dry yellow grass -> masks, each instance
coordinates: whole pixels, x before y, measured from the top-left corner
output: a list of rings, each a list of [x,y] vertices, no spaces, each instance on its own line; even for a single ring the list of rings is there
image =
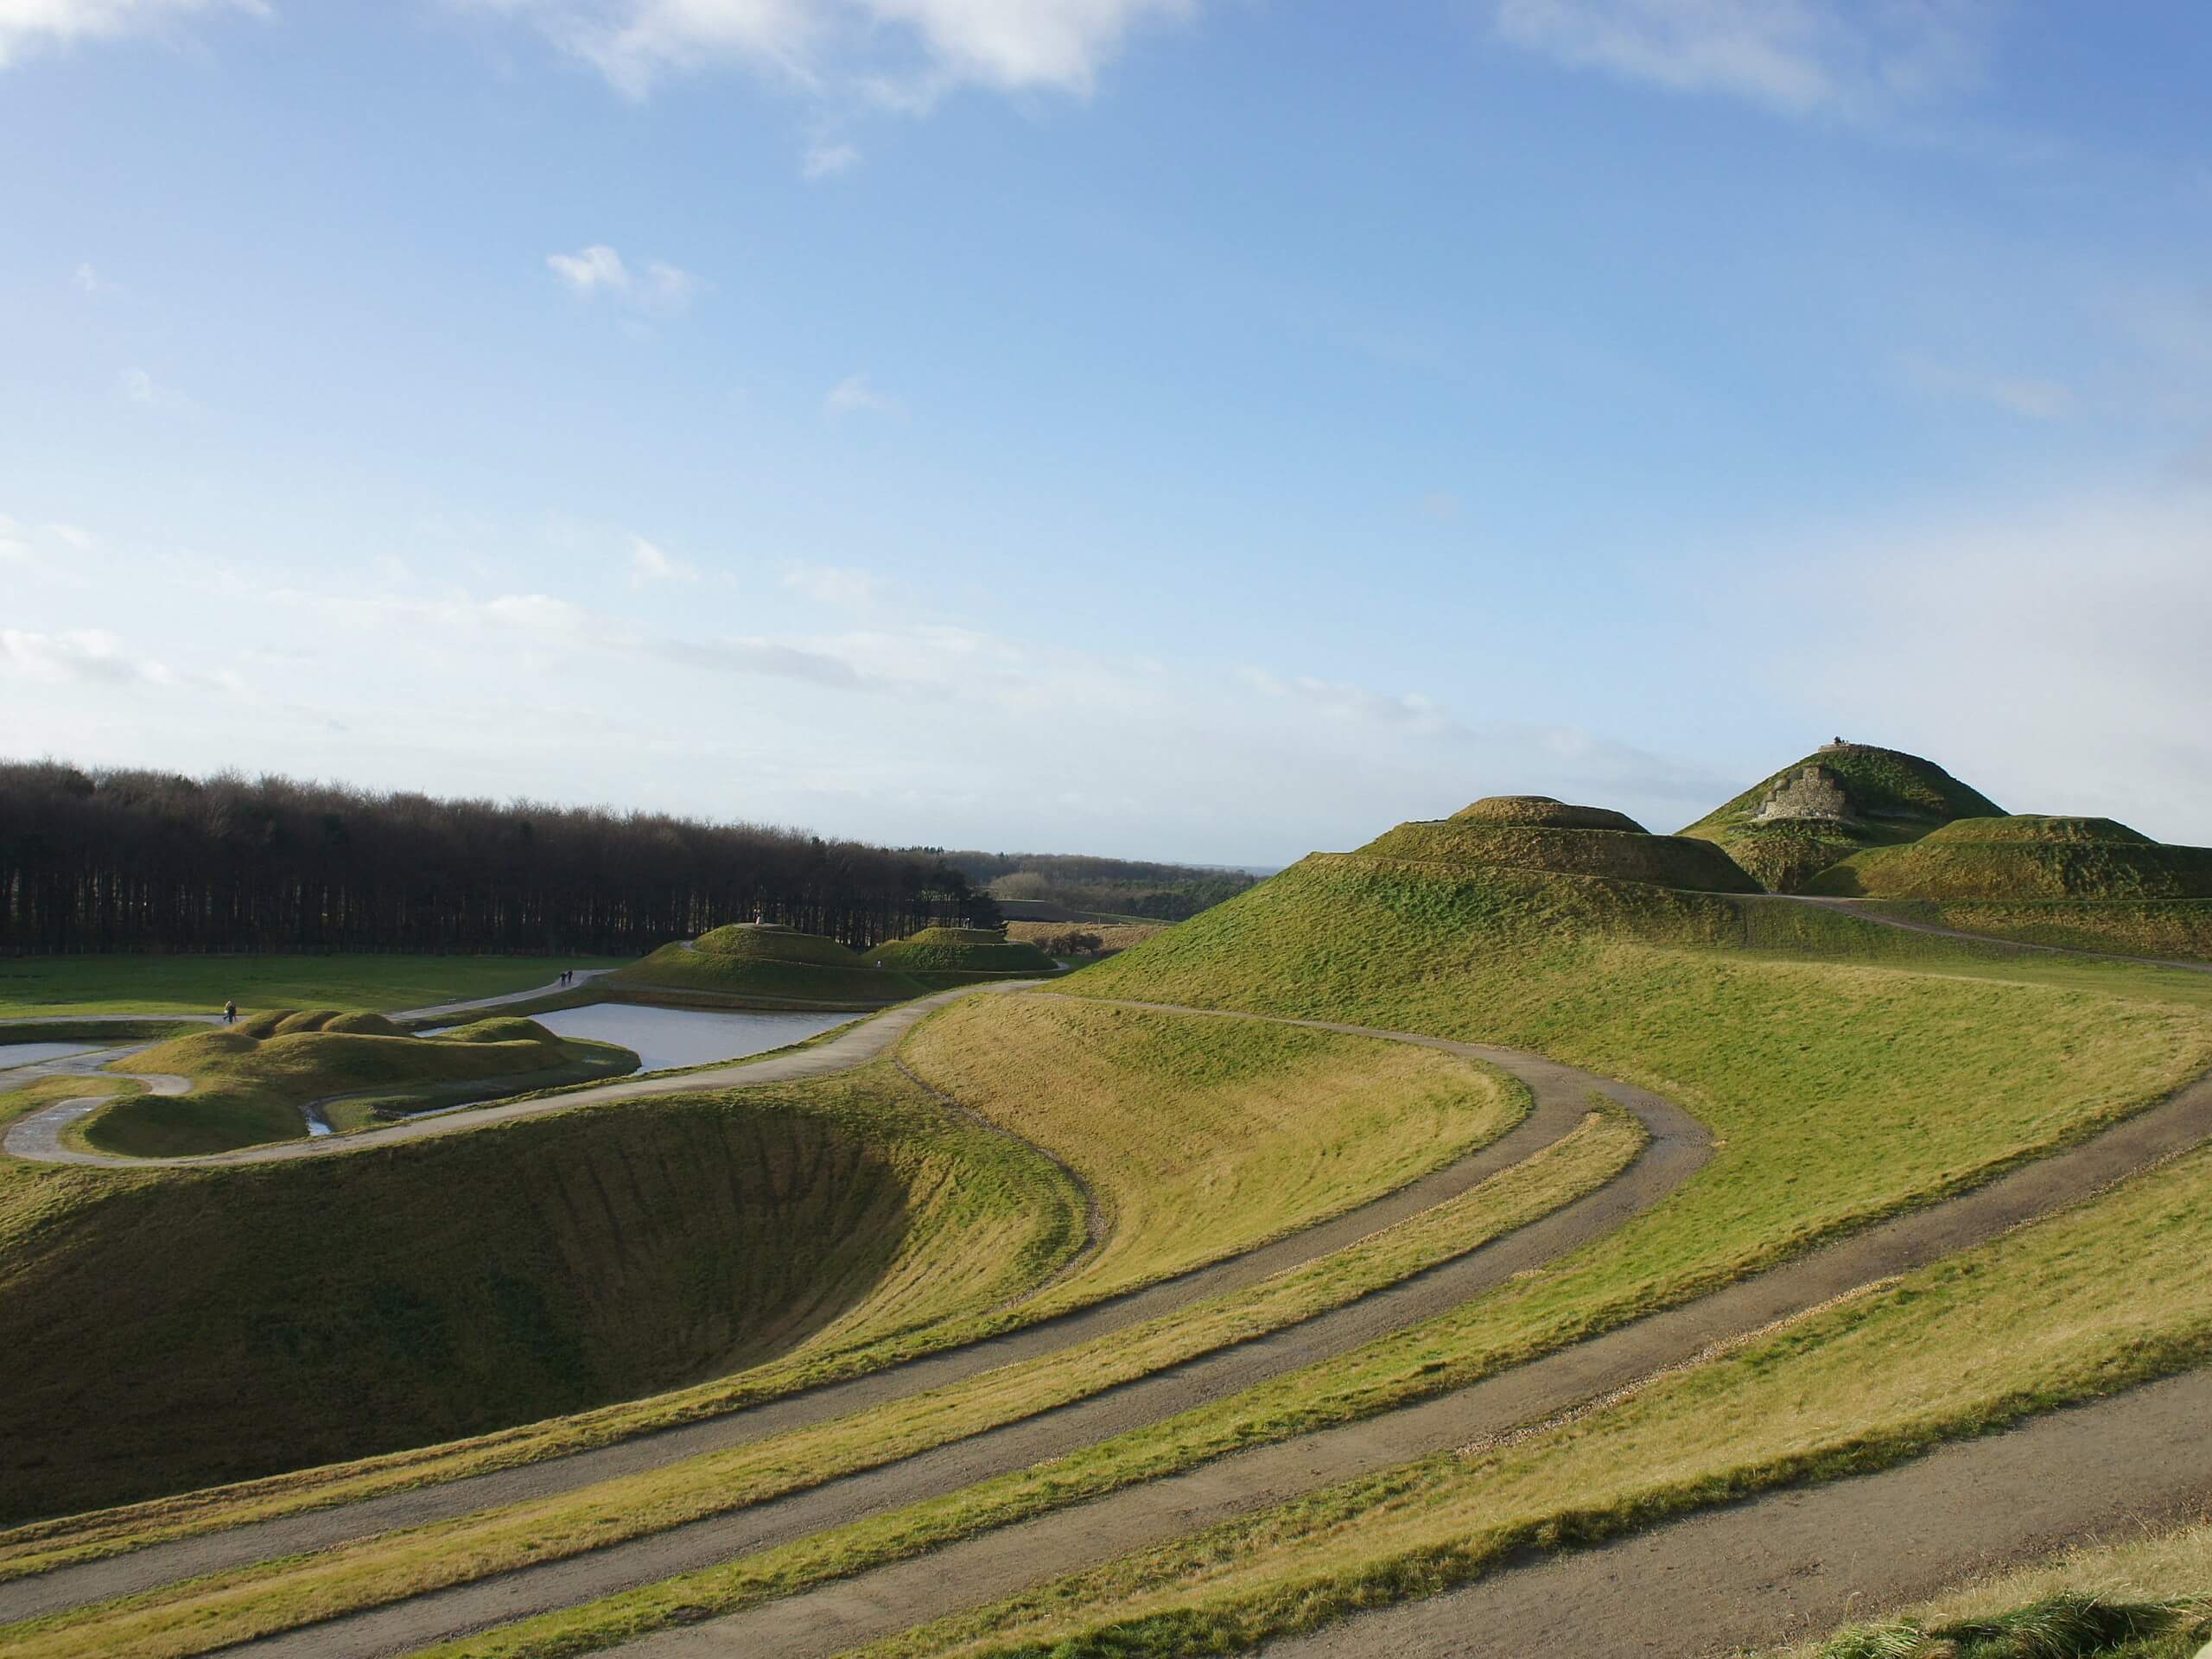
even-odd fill
[[[1106,1243],[1076,1274],[1047,1294],[1047,1305],[1094,1300],[1225,1256],[1389,1191],[1505,1132],[1525,1109],[1523,1098],[1484,1069],[1432,1050],[1325,1033],[1025,995],[958,1003],[920,1027],[904,1046],[906,1064],[923,1080],[1066,1161],[1089,1183],[1106,1221]]]

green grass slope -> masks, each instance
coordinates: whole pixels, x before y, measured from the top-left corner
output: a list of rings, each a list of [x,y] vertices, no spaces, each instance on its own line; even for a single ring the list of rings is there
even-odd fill
[[[989,977],[1024,977],[1052,973],[1057,964],[1033,944],[1008,939],[995,930],[941,926],[925,929],[906,938],[874,947],[865,954],[866,961],[913,976],[931,987],[952,985]]]
[[[919,995],[925,987],[901,972],[875,966],[834,940],[772,925],[741,924],[714,930],[692,941],[669,944],[605,977],[599,986],[623,991],[676,990],[760,1005],[856,1007],[887,1006]]]
[[[1821,873],[1806,886],[1810,893],[1907,900],[2005,902],[2212,899],[2212,849],[2161,844],[2109,819],[2040,817],[1961,818],[1908,845],[1866,850]]]
[[[1524,795],[1491,797],[1477,800],[1452,816],[1453,820],[1483,823],[1535,826],[1553,828],[1621,830],[1634,834],[1646,834],[1644,827],[1624,814],[1608,809],[1567,804],[1551,797]]]
[[[624,1400],[780,1357],[861,1348],[933,1321],[989,1311],[1043,1280],[1080,1241],[1083,1204],[1065,1174],[1027,1147],[947,1114],[920,1089],[881,1066],[802,1085],[591,1107],[342,1157],[211,1170],[115,1172],[0,1160],[0,1521],[17,1521],[469,1435]],[[73,1087],[79,1078],[0,1100],[0,1120]]]
[[[1361,855],[1452,866],[1492,866],[1635,881],[1700,891],[1756,893],[1758,886],[1719,848],[1709,842],[1586,823],[1569,825],[1501,819],[1477,812],[1490,803],[1478,803],[1449,820],[1403,823],[1360,849]],[[1570,808],[1563,811],[1595,817],[1598,809]]]
[[[411,1037],[379,1014],[327,1010],[273,1012],[164,1042],[122,1063],[133,1071],[177,1073],[193,1078],[193,1090],[182,1096],[135,1096],[116,1101],[86,1122],[83,1138],[96,1150],[132,1156],[185,1156],[301,1137],[308,1133],[302,1107],[340,1096],[372,1097],[391,1110],[446,1105],[491,1093],[518,1092],[619,1074],[636,1068],[636,1054],[609,1044],[561,1039],[529,1020],[495,1017],[435,1038]]]
[[[1768,778],[1681,831],[1682,835],[1713,842],[1771,892],[1796,892],[1816,873],[1869,848],[1906,842],[1958,817],[2002,816],[2002,810],[1929,760],[1868,744],[1829,746]],[[1841,817],[1762,816],[1771,802],[1810,769],[1817,768],[1845,797]]]
[[[384,955],[131,955],[15,958],[0,962],[0,1017],[155,1013],[214,1013],[229,999],[246,1009],[320,1007],[393,1010],[512,993],[548,984],[563,969],[616,966],[607,958]]]

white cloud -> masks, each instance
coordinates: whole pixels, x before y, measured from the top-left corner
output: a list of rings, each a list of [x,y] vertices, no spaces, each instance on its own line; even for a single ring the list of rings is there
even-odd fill
[[[843,174],[856,166],[862,158],[861,150],[850,143],[818,143],[810,146],[802,162],[802,175],[809,181],[817,181]]]
[[[883,585],[880,580],[865,570],[847,567],[798,565],[785,572],[781,585],[821,604],[849,607],[864,607],[874,602]]]
[[[0,514],[0,561],[22,563],[29,563],[33,551],[25,537],[25,529],[18,522],[4,514]]]
[[[1986,0],[1497,0],[1497,24],[1503,39],[1576,68],[1592,68],[1678,93],[1731,95],[1778,112],[1866,118],[1971,86],[1979,77],[1988,7]]]
[[[877,390],[865,373],[855,373],[841,381],[825,394],[824,407],[829,413],[840,416],[857,412],[895,414],[902,411],[902,406],[898,400]]]
[[[573,254],[556,253],[547,256],[546,264],[575,294],[588,300],[606,293],[637,308],[657,315],[672,315],[683,309],[703,284],[695,275],[674,264],[657,260],[647,262],[641,273],[632,270],[614,247],[594,244]]]
[[[91,531],[77,525],[63,523],[51,523],[42,526],[45,533],[77,551],[88,553],[97,546],[97,538]],[[5,524],[0,524],[0,531],[4,531]]]
[[[1185,20],[1196,11],[1196,0],[472,0],[477,6],[532,21],[559,48],[594,64],[620,91],[641,98],[664,73],[737,63],[791,86],[819,92],[849,87],[904,107],[920,108],[956,87],[974,85],[1004,92],[1047,91],[1087,96],[1102,68],[1118,54],[1129,33],[1142,23]]]
[[[122,394],[127,401],[144,408],[167,410],[180,410],[190,407],[191,400],[181,391],[157,382],[148,371],[141,367],[130,367],[121,372],[118,380]]]
[[[1433,700],[1421,693],[1382,694],[1358,685],[1303,675],[1283,677],[1259,667],[1247,664],[1237,671],[1237,678],[1268,698],[1294,700],[1327,718],[1340,722],[1363,722],[1433,734],[1465,734],[1468,729],[1447,715]]]
[[[87,262],[80,262],[74,269],[71,279],[73,286],[87,295],[121,292],[120,285],[102,276],[95,266]],[[4,9],[4,0],[0,0],[0,9]]]
[[[110,684],[175,684],[179,677],[162,664],[127,654],[119,638],[106,631],[93,629],[53,632],[0,629],[0,661],[24,677],[54,683],[72,681]]]
[[[2212,518],[2187,492],[2078,500],[1916,524],[1871,525],[1840,537],[1814,556],[1783,561],[1800,575],[1777,601],[1790,606],[1789,646],[1763,677],[1778,697],[1796,696],[1840,729],[1933,756],[2013,811],[2110,813],[2164,839],[2212,843],[2212,731],[2202,717],[2212,691]]]
[[[1983,402],[2022,418],[2044,422],[2060,420],[2073,413],[2075,400],[2070,389],[2060,383],[2044,378],[1967,370],[1909,356],[1899,360],[1899,372],[1909,386],[1928,396]]]
[[[263,16],[270,15],[265,0],[0,0],[0,67],[8,67],[32,48],[110,39],[152,30],[183,16],[212,10],[236,10]]]
[[[671,582],[690,582],[697,581],[698,572],[692,565],[672,557],[663,550],[643,537],[631,537],[629,567],[632,588]]]

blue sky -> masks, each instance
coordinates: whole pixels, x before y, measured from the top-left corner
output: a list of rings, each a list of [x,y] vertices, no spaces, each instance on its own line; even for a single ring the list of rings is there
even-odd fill
[[[2178,1],[2086,8],[1963,0],[1432,0],[1366,8],[1246,0],[0,0],[0,753],[678,810],[891,840],[1275,863],[1495,791],[1538,791],[1618,806],[1667,830],[1835,733],[1929,753],[2014,810],[2108,811],[2171,840],[2212,841],[2212,153],[2202,113],[2212,11]]]

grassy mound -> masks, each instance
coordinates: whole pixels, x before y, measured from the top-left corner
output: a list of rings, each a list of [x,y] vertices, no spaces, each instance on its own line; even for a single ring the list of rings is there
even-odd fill
[[[2164,845],[2106,818],[2000,817],[1961,819],[1904,846],[1869,849],[1823,873],[1807,885],[1807,891],[1827,894],[1932,901],[2212,899],[2212,849]]]
[[[1771,892],[1796,892],[1819,871],[1867,849],[1909,842],[1957,817],[2002,816],[2000,808],[1931,761],[1898,751],[1858,744],[1831,745],[1771,776],[1682,830],[1681,834],[1713,842]]]
[[[900,972],[876,967],[832,939],[772,925],[740,924],[713,930],[695,941],[669,944],[607,976],[601,983],[616,988],[680,990],[776,1006],[815,1004],[837,1007],[884,1006],[918,995],[925,987]]]
[[[1519,1091],[1487,1071],[1433,1051],[1331,1033],[1023,995],[965,999],[919,1027],[903,1051],[916,1076],[1062,1158],[1086,1179],[1100,1207],[1108,1242],[1055,1295],[1071,1301],[1112,1294],[1236,1251],[1389,1191],[1505,1131],[1526,1109]]]
[[[1878,908],[1909,918],[2000,938],[2074,950],[2171,960],[2212,961],[2212,899],[2151,899],[2130,901],[1944,902],[1882,902]]]
[[[921,977],[926,984],[953,984],[982,977],[1023,977],[1054,972],[1057,964],[1033,944],[1007,938],[996,931],[942,926],[925,929],[905,938],[876,946],[865,955],[868,962]]]
[[[1708,842],[1609,828],[1560,828],[1461,818],[1402,823],[1359,850],[1366,855],[1461,867],[1491,866],[1649,883],[1700,891],[1756,892],[1758,887],[1717,847]]]
[[[302,1107],[341,1097],[373,1100],[392,1109],[418,1109],[617,1074],[636,1068],[637,1056],[609,1044],[563,1039],[526,1019],[493,1018],[432,1039],[408,1035],[378,1014],[325,1010],[273,1012],[161,1044],[124,1062],[131,1071],[181,1074],[193,1079],[193,1092],[180,1097],[136,1096],[112,1103],[87,1122],[84,1138],[95,1149],[132,1156],[189,1155],[300,1137],[308,1133]]]
[[[1568,804],[1542,795],[1485,797],[1452,814],[1453,821],[1567,829],[1614,830],[1639,835],[1646,833],[1643,826],[1626,815],[1607,809]]]
[[[1064,1174],[1028,1148],[947,1114],[922,1090],[882,1067],[785,1089],[620,1103],[322,1159],[212,1170],[98,1171],[0,1160],[0,1519],[15,1520],[467,1435],[603,1404],[793,1353],[843,1351],[944,1318],[989,1310],[1044,1279],[1081,1238],[1081,1202]]]
[[[236,956],[200,953],[22,957],[0,962],[0,1016],[214,1013],[229,999],[246,1008],[401,1009],[512,993],[550,984],[561,970],[615,966],[613,960],[588,957],[553,957],[388,955]]]

